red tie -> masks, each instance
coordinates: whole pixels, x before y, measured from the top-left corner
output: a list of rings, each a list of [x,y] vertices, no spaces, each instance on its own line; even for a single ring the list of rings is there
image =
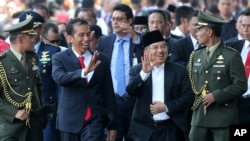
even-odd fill
[[[86,121],[88,121],[90,119],[91,115],[91,109],[88,105],[86,111],[86,113],[84,119]],[[81,68],[85,68],[84,59],[84,57],[83,56],[79,56],[78,59],[80,63],[81,67]],[[86,78],[86,83],[88,83],[88,81]]]
[[[250,51],[248,51],[248,52],[245,64],[245,69],[247,80],[249,78],[250,68]]]

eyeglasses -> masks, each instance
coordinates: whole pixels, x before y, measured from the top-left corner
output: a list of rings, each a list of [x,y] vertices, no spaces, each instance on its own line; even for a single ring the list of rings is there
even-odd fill
[[[167,49],[167,46],[165,45],[157,46],[153,45],[155,46],[150,46],[145,49],[151,49],[155,50],[162,49]]]
[[[124,20],[124,19],[128,19],[127,18],[117,17],[112,17],[111,20],[113,23],[115,21],[120,22]]]
[[[48,40],[47,38],[43,36],[43,38],[47,40],[49,43],[54,44],[59,44],[61,41],[61,39],[52,40]]]

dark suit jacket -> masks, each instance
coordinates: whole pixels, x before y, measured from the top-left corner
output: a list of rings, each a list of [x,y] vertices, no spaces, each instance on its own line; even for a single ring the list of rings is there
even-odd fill
[[[183,66],[170,62],[166,62],[165,65],[164,83],[165,87],[165,103],[167,106],[169,111],[168,114],[174,122],[183,132],[187,141],[188,132],[187,125],[187,117],[188,107],[192,106],[194,96],[192,92],[187,73],[187,70]],[[149,140],[154,129],[153,122],[153,116],[150,111],[149,106],[152,102],[152,75],[150,74],[149,78],[144,82],[141,78],[139,73],[142,69],[142,65],[138,64],[130,69],[130,80],[127,89],[128,94],[132,96],[136,96],[136,102],[132,117],[131,125],[129,131],[129,136],[135,141],[149,141]]]
[[[108,129],[116,129],[115,116],[115,103],[113,87],[110,70],[109,63],[106,57],[102,54],[98,55],[98,60],[101,60],[101,64],[96,68],[91,79],[87,84],[85,80],[81,78],[81,72],[82,70],[79,62],[72,49],[70,48],[65,51],[55,54],[52,58],[52,76],[55,81],[62,87],[62,92],[59,100],[57,122],[57,127],[58,129],[66,132],[77,133],[82,129],[84,122],[84,116],[86,111],[86,107],[90,106],[92,111],[92,115],[97,115],[103,119],[106,123],[109,118],[112,118],[112,122],[108,125]]]
[[[199,91],[206,82],[207,82],[208,91],[212,93],[216,102],[212,104],[207,108],[207,113],[205,117],[202,103],[193,113],[191,125],[194,126],[207,127],[218,128],[222,127],[229,128],[229,124],[237,124],[238,120],[237,107],[237,98],[244,93],[247,89],[247,84],[244,66],[240,54],[235,50],[225,47],[223,43],[221,43],[212,55],[209,63],[206,62],[206,57],[204,57],[206,53],[206,48],[196,50],[192,60],[193,60],[192,65],[193,69],[189,68],[192,73],[192,80],[194,83],[195,88]],[[196,94],[195,101],[196,101],[198,97]]]
[[[225,44],[226,45],[235,49],[241,53],[243,46],[245,42],[245,40],[228,40],[230,41],[226,41]]]
[[[237,36],[238,32],[235,26],[236,22],[236,20],[234,19],[230,21],[229,22],[222,25],[222,29],[220,37],[220,39],[224,41],[228,40],[233,37]]]
[[[171,54],[170,61],[175,62],[182,65],[187,66],[189,59],[191,53],[194,49],[192,41],[190,35],[189,36],[182,38],[176,41],[173,45],[173,47],[170,54]]]
[[[99,51],[102,52],[108,56],[109,63],[111,63],[111,59],[114,46],[114,44],[116,36],[115,34],[111,34],[111,35],[101,37],[99,40],[98,44],[97,45],[97,49],[95,49]],[[141,43],[139,44],[134,44],[131,39],[130,41],[129,56],[130,67],[131,66],[133,65],[133,58],[137,58],[137,61],[140,62],[141,62],[141,58],[143,54],[143,48]]]

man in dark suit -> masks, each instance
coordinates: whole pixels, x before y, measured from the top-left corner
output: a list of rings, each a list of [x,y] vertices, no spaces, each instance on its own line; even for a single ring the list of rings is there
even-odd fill
[[[142,60],[142,63],[135,66],[130,69],[130,80],[127,89],[128,94],[136,97],[136,102],[132,117],[131,124],[129,131],[129,136],[135,141],[181,141],[187,140],[188,135],[187,122],[187,116],[188,108],[193,104],[193,96],[190,83],[189,83],[187,71],[183,66],[166,61],[168,56],[166,44],[159,30],[156,30],[151,32],[146,33],[143,37],[145,47],[144,56]]]
[[[191,130],[189,136],[189,141],[209,141],[213,140],[218,141],[229,141],[230,134],[229,129],[229,125],[238,123],[237,102],[237,98],[247,90],[247,84],[244,67],[239,53],[235,50],[224,45],[220,38],[221,25],[227,22],[208,15],[201,11],[199,11],[198,18],[197,33],[197,37],[200,43],[206,46],[206,47],[197,50],[190,55],[190,60],[188,64],[189,77],[191,82],[192,88],[195,95],[195,100],[192,108],[193,112],[191,124]]]
[[[149,12],[148,21],[148,28],[150,32],[155,30],[159,30],[161,33],[163,37],[166,42],[167,48],[168,48],[168,52],[169,54],[173,46],[173,43],[177,40],[173,38],[172,37],[170,33],[171,27],[171,22],[170,13],[167,11],[157,10],[153,10]]]
[[[5,30],[5,31],[10,33],[10,48],[6,52],[1,54],[0,61],[0,104],[0,140],[23,141],[43,141],[43,119],[44,115],[43,111],[41,98],[42,94],[41,84],[39,76],[38,65],[39,60],[34,51],[35,37],[37,34],[33,29],[33,19],[31,15],[27,15],[25,20],[16,24]]]
[[[117,136],[116,141],[123,141],[123,138],[125,138],[125,141],[128,141],[127,137],[127,133],[129,126],[130,121],[132,112],[134,105],[134,99],[129,97],[125,91],[126,85],[128,82],[129,72],[129,68],[134,65],[141,60],[142,53],[143,51],[142,47],[140,43],[141,43],[139,36],[134,32],[131,25],[133,20],[133,14],[131,8],[125,4],[121,4],[116,6],[113,10],[112,16],[111,21],[112,19],[112,26],[115,33],[108,36],[105,36],[100,39],[97,45],[97,50],[107,55],[109,60],[114,88],[117,108],[118,118],[118,123]],[[124,51],[124,56],[122,61],[117,61],[119,57],[119,51]],[[123,67],[121,72],[116,71],[121,67]],[[119,45],[123,41],[122,47]],[[122,76],[122,80],[120,80],[119,76]],[[119,49],[122,48],[122,50]]]
[[[196,34],[196,30],[195,28],[198,22],[198,12],[196,9],[193,14],[189,19],[188,17],[189,27],[188,27],[190,34],[186,37],[182,38],[178,40],[174,43],[170,53],[171,54],[170,61],[175,62],[182,65],[187,66],[191,52],[194,50],[198,49],[200,45],[199,44],[197,40]]]
[[[69,22],[66,29],[70,42],[72,42],[72,47],[62,52],[56,54],[52,56],[52,77],[62,88],[62,92],[59,99],[57,121],[57,127],[60,131],[61,139],[63,141],[102,141],[104,128],[108,128],[107,140],[112,141],[115,139],[116,131],[116,124],[115,120],[116,116],[114,94],[111,76],[108,59],[102,54],[99,54],[96,50],[93,54],[89,51],[90,33],[88,22],[82,19],[76,18]]]
[[[248,84],[248,88],[246,92],[241,96],[238,99],[238,106],[239,120],[239,124],[245,124],[249,125],[250,123],[250,111],[249,113],[250,107],[250,93],[249,70],[248,70],[250,63],[249,65],[250,59],[249,49],[250,45],[250,11],[246,11],[241,15],[242,17],[241,23],[242,25],[242,34],[245,40],[241,40],[228,42],[226,44],[234,48],[240,52],[242,59],[242,60],[245,65],[245,70],[247,78]]]

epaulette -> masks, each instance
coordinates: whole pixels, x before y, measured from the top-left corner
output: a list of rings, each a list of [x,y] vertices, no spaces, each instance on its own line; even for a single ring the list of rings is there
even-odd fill
[[[43,44],[48,45],[52,47],[58,47],[56,48],[60,47],[58,45],[47,42],[46,42]]]
[[[229,49],[233,51],[237,51],[237,50],[229,46],[225,45],[224,46],[224,47]]]
[[[5,58],[6,54],[7,53],[4,52],[0,53],[0,59]]]

